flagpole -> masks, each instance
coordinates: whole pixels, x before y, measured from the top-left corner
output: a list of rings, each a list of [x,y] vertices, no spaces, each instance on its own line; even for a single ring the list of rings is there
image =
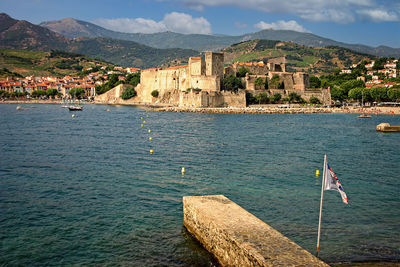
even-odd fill
[[[322,180],[321,191],[320,209],[319,218],[318,231],[317,246],[316,251],[316,255],[318,258],[319,250],[320,234],[321,226],[322,212],[323,202],[324,186],[326,174],[326,163],[327,157],[325,153],[324,159],[324,163]]]

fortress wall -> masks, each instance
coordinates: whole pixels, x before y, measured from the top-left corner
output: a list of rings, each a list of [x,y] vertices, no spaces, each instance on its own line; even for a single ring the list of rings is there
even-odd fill
[[[202,58],[198,57],[190,57],[189,60],[189,71],[190,75],[205,75],[205,62],[200,59]]]
[[[221,91],[222,97],[223,95],[224,106],[245,107],[246,107],[246,94],[245,90],[240,90],[237,92],[225,91]]]
[[[309,75],[301,72],[298,72],[293,74],[294,86],[295,89],[298,90],[306,90],[307,87],[309,87]]]
[[[226,107],[230,106],[241,107],[246,107],[246,95],[244,90],[240,90],[238,93],[227,91],[214,92],[200,91],[195,90],[188,92],[180,92],[179,101],[179,107]]]
[[[215,76],[192,76],[191,75],[189,85],[190,83],[190,88],[196,88],[201,89],[204,91],[220,91],[220,78]]]
[[[188,67],[181,67],[177,68],[162,70],[146,70],[141,72],[141,80],[140,87],[137,93],[141,98],[143,102],[149,103],[154,101],[150,93],[154,90],[158,90],[160,97],[169,92],[176,90],[186,90],[189,86],[188,71]]]
[[[202,99],[201,92],[193,91],[189,91],[191,92],[180,92],[179,97],[179,107],[201,107],[202,105]]]

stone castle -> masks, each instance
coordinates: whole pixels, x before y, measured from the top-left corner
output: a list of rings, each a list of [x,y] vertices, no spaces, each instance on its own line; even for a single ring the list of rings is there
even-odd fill
[[[204,56],[204,60],[200,57],[193,57],[189,58],[188,65],[171,67],[164,69],[156,68],[141,70],[140,84],[135,88],[137,96],[131,100],[125,101],[121,101],[120,96],[123,89],[112,90],[102,95],[96,97],[96,101],[106,103],[130,102],[140,104],[170,105],[182,107],[226,107],[230,106],[239,107],[246,107],[246,92],[250,92],[254,95],[264,91],[256,87],[255,80],[259,78],[271,80],[277,74],[282,85],[280,88],[268,88],[268,94],[280,93],[283,97],[294,91],[307,100],[312,96],[316,96],[324,103],[330,102],[330,93],[326,90],[322,90],[306,91],[309,85],[308,74],[302,73],[286,73],[285,57],[268,60],[267,64],[262,62],[256,63],[236,63],[229,67],[224,67],[224,53],[205,52]],[[225,77],[230,74],[235,75],[243,66],[252,73],[241,80],[245,86],[245,90],[239,90],[235,92],[222,90],[222,82]],[[157,91],[159,96],[155,97],[152,96],[152,91]]]

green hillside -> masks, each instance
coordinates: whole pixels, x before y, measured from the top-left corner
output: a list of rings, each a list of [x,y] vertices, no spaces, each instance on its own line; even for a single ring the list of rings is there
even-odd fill
[[[169,65],[171,61],[180,61],[185,62],[189,56],[196,56],[200,53],[194,50],[177,48],[163,49],[158,49],[134,42],[130,41],[107,38],[92,38],[68,39],[46,28],[23,21],[13,19],[6,14],[0,12],[0,48],[25,50],[42,51],[59,50],[82,54],[107,61],[121,66],[145,68],[154,67],[161,65]]]
[[[93,59],[77,54],[53,51],[53,52],[26,51],[21,50],[0,49],[0,70],[1,68],[0,77],[15,76],[11,73],[16,73],[25,76],[31,75],[40,76],[54,76],[61,77],[67,75],[77,75],[86,68],[92,68],[96,66],[114,66],[113,64]]]
[[[235,44],[222,50],[225,54],[225,64],[229,65],[236,62],[266,61],[270,58],[285,56],[287,64],[287,71],[302,71],[310,73],[315,73],[319,74],[330,73],[337,69],[348,67],[353,64],[358,63],[363,60],[370,60],[374,58],[374,56],[358,53],[348,49],[340,47],[329,47],[321,48],[309,47],[289,42],[284,42],[268,40],[254,40]]]

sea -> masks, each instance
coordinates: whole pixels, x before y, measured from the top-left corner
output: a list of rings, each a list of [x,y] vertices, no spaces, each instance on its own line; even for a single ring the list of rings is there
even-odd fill
[[[387,122],[393,125],[400,125],[400,116],[388,115],[374,115],[369,119],[359,119],[356,114],[217,114],[156,112],[133,106],[84,105],[83,111],[72,112],[58,104],[25,104],[17,111],[17,104],[1,104],[0,109],[0,266],[218,266],[217,262],[183,226],[182,196],[222,194],[270,225],[315,255],[324,154],[340,181],[349,199],[349,205],[344,204],[337,191],[325,191],[321,232],[320,258],[329,263],[358,262],[400,262],[400,133],[382,133],[375,130],[377,124]],[[182,175],[182,166],[186,172]]]

